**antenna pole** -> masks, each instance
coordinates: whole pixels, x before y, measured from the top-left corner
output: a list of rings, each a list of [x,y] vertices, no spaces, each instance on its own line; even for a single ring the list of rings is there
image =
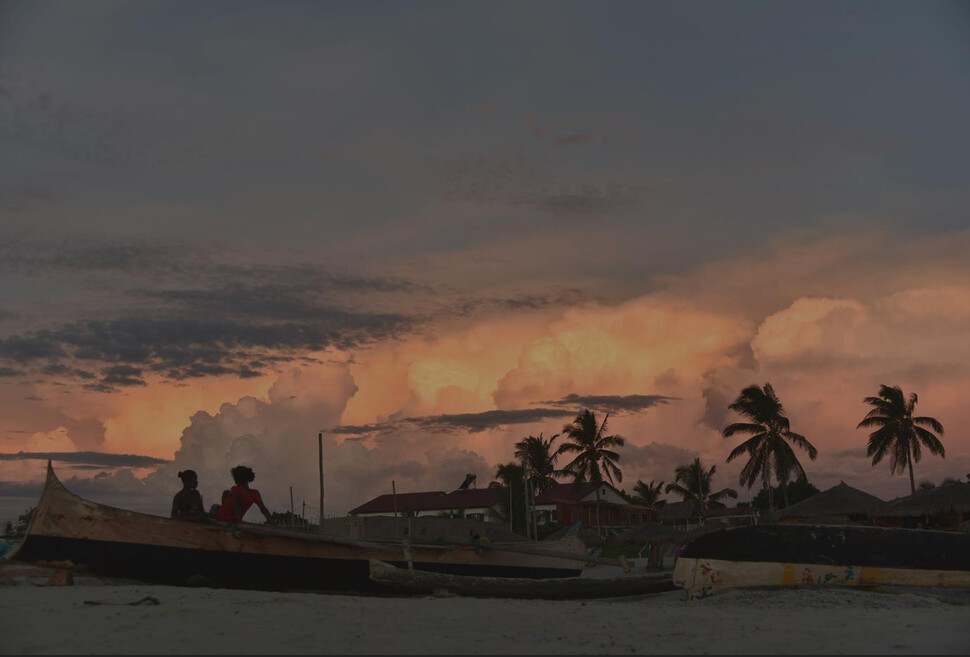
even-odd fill
[[[319,471],[320,501],[319,533],[324,533],[324,476],[323,453],[323,435],[321,431],[318,435]]]

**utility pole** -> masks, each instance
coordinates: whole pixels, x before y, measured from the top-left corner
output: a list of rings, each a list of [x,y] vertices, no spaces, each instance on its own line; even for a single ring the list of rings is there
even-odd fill
[[[510,478],[509,483],[509,515],[510,533],[514,533],[513,524],[513,504],[512,485],[512,481]]]
[[[528,470],[523,467],[523,485],[524,507],[524,523],[526,531],[526,537],[527,539],[531,538],[531,524],[529,520],[529,498],[528,475]]]
[[[321,431],[318,435],[319,471],[320,503],[319,529],[318,530],[321,535],[324,531],[324,476],[323,453],[323,435]]]
[[[291,516],[295,515],[294,510],[294,509],[293,489],[291,485],[289,488],[290,496],[290,510]]]

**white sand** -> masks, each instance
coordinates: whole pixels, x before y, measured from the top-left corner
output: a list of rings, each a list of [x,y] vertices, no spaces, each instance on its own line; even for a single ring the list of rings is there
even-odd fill
[[[730,592],[710,599],[687,602],[680,591],[646,597],[593,601],[534,601],[455,598],[386,598],[313,594],[253,592],[140,585],[102,585],[90,578],[79,578],[77,585],[65,587],[0,586],[0,650],[4,653],[218,653],[222,654],[293,653],[435,653],[552,654],[575,653],[739,653],[970,654],[970,605],[949,603],[923,595],[878,593],[836,588]],[[147,596],[158,598],[159,606],[85,605],[84,601],[127,603]]]

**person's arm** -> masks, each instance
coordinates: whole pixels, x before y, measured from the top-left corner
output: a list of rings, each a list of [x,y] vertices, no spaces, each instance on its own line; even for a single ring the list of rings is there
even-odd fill
[[[171,519],[180,519],[179,506],[179,497],[177,493],[173,498],[173,503],[171,513]]]
[[[256,498],[256,503],[268,522],[271,523],[272,521],[272,517],[266,506],[264,504],[260,495]]]

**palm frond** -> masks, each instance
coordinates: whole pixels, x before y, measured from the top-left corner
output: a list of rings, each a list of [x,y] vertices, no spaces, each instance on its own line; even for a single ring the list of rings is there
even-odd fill
[[[937,419],[930,417],[921,416],[912,418],[914,424],[922,426],[929,426],[934,431],[942,437],[944,434],[944,429],[942,424]]]
[[[945,448],[939,439],[931,432],[921,427],[913,427],[914,432],[918,440],[913,442],[916,444],[922,442],[932,454],[945,458]]]

